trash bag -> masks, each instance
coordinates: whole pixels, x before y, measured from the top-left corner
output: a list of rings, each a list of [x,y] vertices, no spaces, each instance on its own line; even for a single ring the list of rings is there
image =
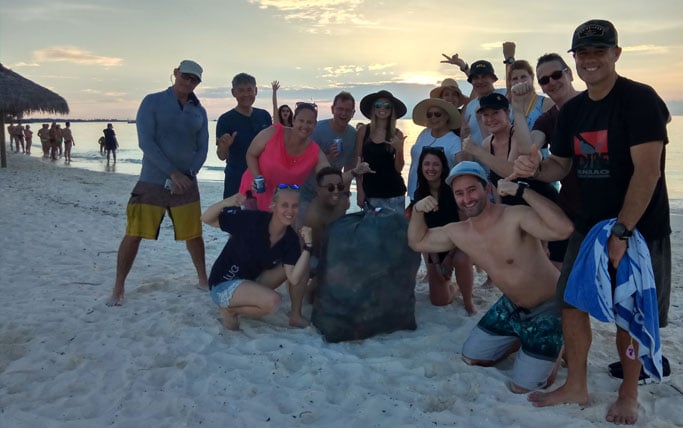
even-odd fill
[[[377,334],[416,329],[414,291],[417,271],[420,264],[420,255],[409,248],[407,241],[407,221],[404,215],[388,210],[375,210],[345,215],[328,226],[327,241],[323,246],[318,271],[318,285],[313,306],[312,321],[328,342],[336,342],[368,338]]]

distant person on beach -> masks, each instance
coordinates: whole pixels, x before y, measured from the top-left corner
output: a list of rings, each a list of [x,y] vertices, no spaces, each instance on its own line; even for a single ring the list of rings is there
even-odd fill
[[[202,67],[194,61],[184,60],[173,70],[174,84],[164,91],[147,95],[140,105],[136,118],[139,146],[143,152],[142,167],[139,180],[133,189],[128,203],[126,232],[118,251],[116,281],[111,296],[107,302],[109,306],[123,305],[125,281],[135,259],[142,239],[157,239],[161,223],[167,211],[172,221],[176,240],[185,242],[198,276],[198,288],[208,289],[208,281],[206,273],[204,244],[202,233],[200,196],[196,176],[206,159],[209,139],[207,113],[193,92],[202,79]]]
[[[63,155],[63,147],[64,137],[62,131],[61,125],[57,124],[55,126],[55,136],[56,144],[58,152],[58,158],[62,159],[61,158]]]
[[[19,147],[21,147],[21,153],[25,153],[24,137],[23,128],[20,121],[18,121],[16,125],[13,127],[14,137],[16,145],[16,152],[19,152]]]
[[[349,124],[355,113],[355,98],[348,92],[342,91],[334,97],[331,109],[332,118],[318,121],[311,138],[322,150],[331,166],[346,171],[350,171],[355,167],[357,160],[355,152],[356,129]],[[318,193],[318,184],[315,173],[311,173],[301,187],[300,194],[300,208],[299,212],[300,220],[306,212],[307,207]],[[347,190],[348,192],[350,182],[346,182]]]
[[[70,127],[70,122],[66,120],[64,129],[62,129],[61,134],[64,140],[64,152],[65,162],[71,162],[71,151],[73,146],[75,146],[75,142]]]
[[[223,195],[224,199],[238,192],[243,173],[247,169],[246,156],[247,150],[255,136],[261,131],[269,127],[273,122],[270,114],[265,110],[253,107],[258,90],[255,78],[247,73],[238,73],[232,80],[231,94],[237,100],[237,106],[220,116],[216,125],[217,155],[220,160],[226,160],[224,188]]]
[[[49,128],[49,124],[42,124],[42,128],[38,130],[37,135],[40,139],[43,153],[43,157],[45,158],[49,157],[50,145],[49,133],[50,129]]]
[[[32,140],[33,132],[30,128],[30,125],[27,124],[23,130],[23,132],[26,144],[26,154],[30,155],[31,152],[30,152],[32,144]]]
[[[284,126],[291,127],[293,126],[293,113],[291,109],[288,105],[284,104],[278,107],[277,92],[280,88],[279,81],[275,80],[276,81],[271,82],[272,90],[273,114],[273,123],[279,123]]]
[[[58,148],[58,137],[60,138],[62,137],[57,134],[61,134],[58,126],[56,122],[52,122],[48,134],[49,138],[50,154],[50,160],[57,160]]]
[[[116,134],[111,123],[108,123],[106,128],[103,130],[104,136],[104,149],[106,153],[107,160],[107,164],[111,163],[110,162],[110,156],[113,157],[113,162],[116,163],[116,152],[119,146],[116,136]]]
[[[288,287],[291,303],[289,326],[303,328],[310,324],[301,313],[302,301],[306,290],[307,272],[313,244],[311,228],[302,226],[299,234],[293,229],[297,216],[299,195],[298,187],[280,183],[273,197],[269,212],[254,210],[242,210],[238,207],[244,203],[244,195],[236,194],[209,207],[202,215],[202,221],[210,226],[217,227],[230,234],[229,239],[212,268],[209,283],[211,297],[218,306],[226,329],[239,330],[239,316],[261,318],[276,311],[281,301],[281,296],[274,290],[286,281]],[[304,243],[302,252],[298,235]]]
[[[503,295],[488,311],[479,322],[463,345],[462,355],[466,363],[475,365],[492,366],[519,348],[512,370],[512,392],[521,393],[546,387],[553,382],[558,368],[562,346],[562,335],[559,303],[554,294],[559,273],[544,253],[539,241],[563,239],[571,233],[573,225],[558,206],[522,184],[499,180],[498,191],[503,195],[517,194],[530,205],[511,206],[491,203],[489,199],[490,186],[484,169],[477,162],[463,161],[454,167],[446,179],[461,210],[469,219],[428,230],[424,215],[440,210],[439,202],[431,195],[418,201],[414,206],[408,229],[408,240],[412,250],[431,253],[449,251],[456,247],[469,255],[476,264],[487,271]]]
[[[386,90],[366,95],[360,102],[360,109],[363,115],[370,120],[369,124],[358,127],[355,151],[357,157],[368,163],[371,169],[375,172],[366,176],[356,178],[357,186],[357,204],[361,207],[388,209],[401,214],[405,212],[405,200],[406,188],[401,172],[405,164],[404,153],[404,142],[406,137],[396,126],[396,120],[405,115],[407,111],[405,104]]]
[[[100,154],[103,155],[105,154],[105,138],[106,137],[102,136],[98,139],[98,142],[100,150]]]
[[[669,204],[664,175],[665,147],[668,142],[666,126],[670,116],[666,105],[651,87],[619,76],[615,68],[623,49],[618,44],[617,30],[611,22],[603,20],[590,20],[578,26],[573,35],[571,48],[579,77],[586,83],[587,90],[566,102],[560,111],[551,146],[551,155],[542,161],[535,151],[516,160],[514,177],[534,177],[548,182],[562,179],[573,169],[578,178],[581,207],[575,220],[576,229],[570,238],[557,290],[559,298],[564,298],[571,272],[588,268],[574,263],[585,238],[595,225],[605,220],[615,221],[606,243],[610,269],[617,270],[626,257],[630,238],[636,228],[648,246],[656,290],[659,319],[653,322],[661,328],[667,325],[671,286],[671,257]],[[538,407],[567,403],[586,404],[589,400],[587,381],[588,354],[592,338],[589,314],[565,302],[562,312],[563,331],[565,340],[568,375],[564,385],[551,393],[532,393],[528,399]],[[619,389],[617,399],[608,410],[606,420],[618,424],[635,424],[638,416],[638,386],[642,365],[639,359],[639,345],[627,330],[617,326],[616,341],[623,380]],[[642,319],[655,314],[642,313]]]
[[[9,136],[9,143],[10,149],[11,151],[15,151],[15,138],[14,125],[10,122],[7,127],[7,132]]]

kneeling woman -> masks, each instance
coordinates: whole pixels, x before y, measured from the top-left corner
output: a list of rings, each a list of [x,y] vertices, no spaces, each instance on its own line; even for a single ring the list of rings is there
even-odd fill
[[[464,214],[460,214],[451,188],[444,182],[449,173],[447,159],[442,147],[423,147],[419,158],[417,172],[417,188],[415,192],[415,202],[431,195],[438,203],[438,210],[425,214],[425,222],[429,228],[443,226],[449,223],[459,221]],[[456,248],[448,252],[423,254],[426,266],[429,285],[429,294],[432,304],[438,306],[449,305],[453,300],[455,289],[451,281],[451,274],[455,271],[456,282],[461,290],[464,306],[470,316],[477,311],[472,299],[473,279],[472,263],[468,255]]]
[[[302,252],[299,239],[292,226],[297,218],[299,199],[298,186],[280,184],[276,190],[270,205],[271,212],[252,210],[242,210],[238,207],[244,202],[244,195],[236,194],[209,207],[202,216],[202,222],[230,233],[230,238],[213,266],[209,279],[212,299],[218,305],[226,328],[236,331],[239,327],[238,316],[242,315],[255,318],[262,317],[276,311],[281,301],[280,295],[274,290],[286,281],[289,287],[291,302],[290,326],[304,328],[309,323],[301,314],[302,301],[305,291],[312,240],[311,228],[302,227],[301,234],[304,244]]]

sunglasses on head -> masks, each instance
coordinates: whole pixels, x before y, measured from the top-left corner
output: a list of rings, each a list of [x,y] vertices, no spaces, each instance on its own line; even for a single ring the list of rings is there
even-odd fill
[[[278,184],[277,188],[280,189],[289,189],[298,191],[299,190],[299,186],[295,184],[288,184],[280,183],[282,184]]]
[[[374,107],[378,109],[381,108],[385,109],[390,110],[393,108],[392,104],[389,102],[381,102],[377,101],[379,102],[375,102]]]
[[[437,111],[433,112],[428,112],[427,111],[426,116],[428,119],[433,117],[438,118],[442,117],[443,114],[440,112]]]
[[[195,84],[197,84],[201,81],[200,80],[197,76],[187,73],[181,73],[181,77],[185,80],[190,81]]]
[[[567,71],[567,68],[563,68],[562,70],[558,70],[554,72],[547,76],[540,77],[537,82],[541,85],[545,85],[549,83],[551,78],[554,80],[558,80],[562,77],[563,73]]]
[[[323,185],[319,186],[327,189],[327,191],[331,193],[335,191],[335,188],[338,192],[342,192],[345,188],[344,184],[340,183],[336,184],[331,183],[325,186]]]
[[[422,148],[422,152],[425,153],[430,153],[434,154],[439,153],[445,153],[444,147],[440,146],[427,146]]]
[[[310,109],[316,111],[317,111],[317,106],[315,103],[303,102],[297,102],[295,105],[295,109],[306,108],[306,109]]]

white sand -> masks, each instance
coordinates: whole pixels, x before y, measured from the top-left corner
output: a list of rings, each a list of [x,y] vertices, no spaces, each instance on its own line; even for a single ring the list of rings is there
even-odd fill
[[[445,309],[430,306],[424,281],[418,285],[416,315],[419,328],[413,332],[400,332],[355,343],[326,344],[313,328],[298,330],[287,328],[288,302],[267,320],[241,320],[242,332],[225,332],[217,320],[219,316],[207,293],[194,289],[195,273],[184,245],[173,241],[170,222],[164,221],[159,242],[144,242],[127,283],[126,304],[118,309],[104,305],[114,280],[116,252],[125,227],[125,203],[137,177],[57,167],[38,158],[9,154],[9,168],[0,170],[0,261],[2,308],[0,312],[0,427],[95,427],[112,425],[124,427],[276,427],[308,425],[330,427],[421,427],[444,426],[485,427],[587,427],[602,424],[620,382],[608,376],[606,366],[615,359],[612,326],[596,323],[589,368],[590,406],[567,405],[540,409],[531,406],[524,395],[514,395],[505,388],[511,359],[495,368],[469,367],[460,360],[461,345],[479,317],[467,317],[460,300]],[[640,387],[639,426],[656,427],[683,426],[683,330],[681,277],[683,258],[681,215],[673,215],[674,274],[670,326],[662,331],[663,348],[672,363],[672,382]],[[208,269],[224,244],[225,234],[205,227]],[[222,192],[220,183],[201,183],[204,207],[216,201]],[[475,288],[476,304],[485,309],[499,296],[496,290]],[[561,368],[557,385],[567,376]]]

